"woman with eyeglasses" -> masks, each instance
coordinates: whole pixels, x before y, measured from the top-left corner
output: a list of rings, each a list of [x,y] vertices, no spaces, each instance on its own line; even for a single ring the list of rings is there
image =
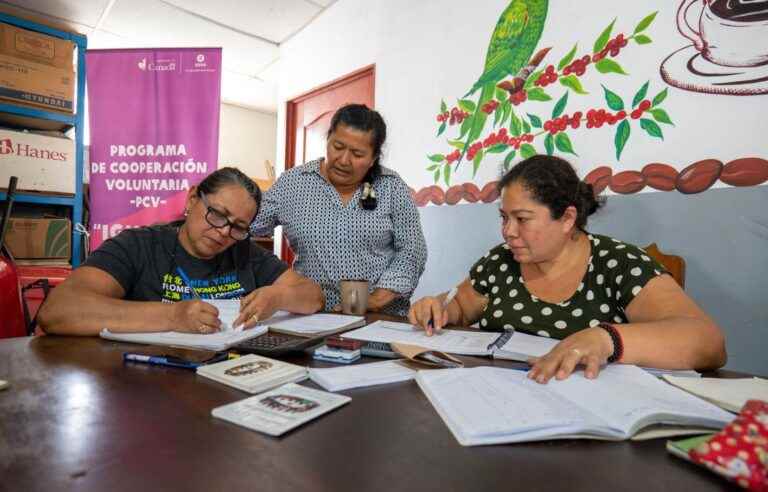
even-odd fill
[[[320,284],[325,294],[327,311],[338,308],[340,303],[339,280],[361,279],[369,281],[368,311],[404,316],[408,311],[410,297],[417,285],[426,263],[427,251],[419,216],[408,187],[397,173],[381,165],[382,148],[386,138],[386,124],[378,112],[360,104],[350,104],[341,108],[333,115],[327,135],[326,156],[286,171],[265,195],[264,206],[251,227],[257,235],[271,234],[275,226],[282,225],[291,247],[296,254],[294,268]]]
[[[272,254],[249,240],[249,225],[260,209],[261,195],[257,185],[239,170],[229,167],[217,170],[188,192],[184,220],[166,224],[127,229],[104,243],[60,285],[53,290],[38,314],[38,323],[48,333],[83,335],[96,335],[105,327],[115,332],[180,331],[196,333],[210,333],[219,330],[221,324],[217,309],[202,299],[241,299],[241,311],[234,323],[249,328],[279,310],[305,314],[316,312],[324,306],[324,297],[319,285],[294,271]]]

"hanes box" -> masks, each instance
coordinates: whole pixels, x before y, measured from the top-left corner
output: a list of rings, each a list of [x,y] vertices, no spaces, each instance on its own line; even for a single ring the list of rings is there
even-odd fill
[[[10,218],[9,227],[6,234],[5,243],[10,251],[14,258],[51,258],[69,258],[71,254],[71,220],[64,218],[45,218],[41,219],[21,218]]]
[[[18,186],[19,191],[36,191],[75,194],[76,161],[74,141],[66,138],[48,136],[31,133],[18,132],[0,128],[0,187],[7,183],[10,176],[15,176],[19,177]]]
[[[73,113],[75,76],[73,65],[74,42],[69,41],[22,29],[6,24],[0,23],[0,99],[16,103],[69,113]]]

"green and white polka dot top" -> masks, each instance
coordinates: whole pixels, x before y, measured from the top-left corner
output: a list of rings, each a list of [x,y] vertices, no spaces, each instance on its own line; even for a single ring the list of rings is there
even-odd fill
[[[645,285],[653,278],[667,272],[661,265],[640,248],[609,237],[595,234],[587,234],[591,244],[591,252],[588,269],[572,297],[560,303],[550,303],[537,298],[527,290],[520,268],[506,244],[499,245],[474,264],[470,271],[470,281],[476,291],[490,299],[479,320],[480,329],[492,331],[500,331],[513,328],[525,333],[561,339],[585,328],[595,326],[601,322],[626,323],[625,309]]]

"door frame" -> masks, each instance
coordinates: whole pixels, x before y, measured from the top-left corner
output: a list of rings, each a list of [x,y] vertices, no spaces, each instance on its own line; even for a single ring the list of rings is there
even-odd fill
[[[286,101],[285,146],[285,150],[284,171],[294,167],[296,162],[295,147],[296,132],[290,129],[296,129],[297,105],[305,100],[347,84],[361,78],[370,76],[372,100],[375,102],[375,63],[362,68],[340,77],[314,88],[291,99]]]
[[[295,146],[296,142],[297,106],[305,100],[335,89],[339,87],[364,77],[370,77],[370,88],[371,98],[375,105],[375,64],[366,66],[314,88],[291,99],[286,102],[285,135],[285,150],[284,171],[293,168],[296,163],[296,157]],[[293,254],[289,249],[284,236],[280,238],[280,258],[292,265],[293,262]]]

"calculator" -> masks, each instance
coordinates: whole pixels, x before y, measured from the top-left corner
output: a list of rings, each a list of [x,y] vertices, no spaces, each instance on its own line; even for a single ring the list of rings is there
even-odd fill
[[[241,342],[231,347],[230,350],[246,353],[254,353],[267,356],[279,355],[292,352],[300,352],[307,348],[323,343],[325,337],[303,337],[286,334],[268,332],[261,335]]]

